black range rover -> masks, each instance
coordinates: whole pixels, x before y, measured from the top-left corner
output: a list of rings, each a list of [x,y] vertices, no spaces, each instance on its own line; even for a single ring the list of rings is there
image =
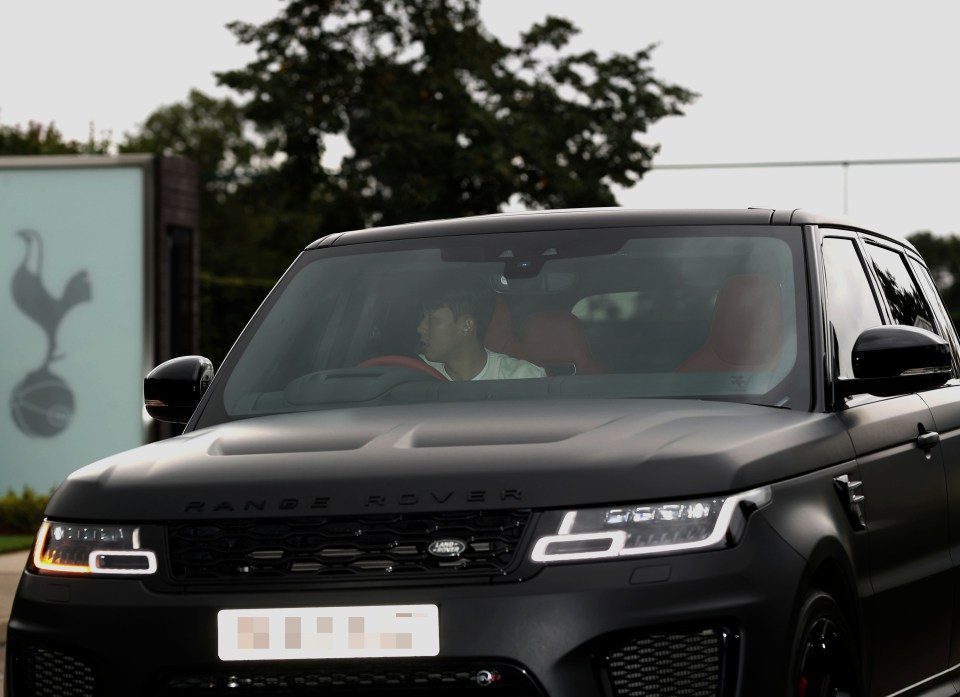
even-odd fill
[[[960,346],[925,264],[911,246],[845,221],[798,211],[639,211],[604,209],[500,215],[357,231],[323,237],[302,252],[253,318],[216,374],[203,357],[181,357],[156,368],[145,381],[145,402],[154,418],[187,423],[184,434],[94,463],[72,474],[53,495],[8,623],[7,697],[97,697],[241,695],[591,697],[948,695],[960,682]]]

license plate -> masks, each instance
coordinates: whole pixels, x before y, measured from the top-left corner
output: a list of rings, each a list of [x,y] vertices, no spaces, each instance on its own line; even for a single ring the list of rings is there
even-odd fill
[[[376,606],[221,610],[218,614],[218,654],[222,661],[355,658],[433,656],[439,655],[439,630],[438,609],[437,605],[397,605],[393,606]]]

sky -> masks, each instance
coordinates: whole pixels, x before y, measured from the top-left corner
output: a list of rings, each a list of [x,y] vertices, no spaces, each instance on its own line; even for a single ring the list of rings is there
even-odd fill
[[[960,164],[858,165],[857,160],[960,158],[960,3],[953,0],[807,0],[801,3],[756,0],[481,0],[482,17],[489,30],[508,43],[516,42],[519,33],[548,14],[569,18],[581,30],[572,49],[627,53],[656,44],[651,63],[657,77],[701,94],[684,115],[656,123],[643,138],[661,146],[655,165],[776,162],[849,161],[851,166],[675,170],[654,168],[637,186],[616,192],[621,205],[642,208],[715,207],[801,207],[828,214],[844,214],[896,237],[927,229],[937,234],[960,233],[960,208],[955,204],[960,183]],[[279,0],[84,0],[6,0],[0,7],[0,125],[53,122],[69,138],[86,140],[92,126],[96,135],[121,139],[159,106],[184,100],[192,87],[221,97],[231,93],[217,85],[213,72],[240,67],[253,58],[253,48],[240,45],[224,25],[233,19],[259,23],[277,14]]]

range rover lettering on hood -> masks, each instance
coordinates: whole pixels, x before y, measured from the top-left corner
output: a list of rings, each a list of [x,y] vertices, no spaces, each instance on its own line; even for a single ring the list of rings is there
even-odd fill
[[[499,490],[429,491],[425,493],[370,494],[353,503],[365,509],[383,508],[389,505],[412,506],[427,502],[439,504],[468,503],[494,503],[523,502],[523,492],[519,489],[497,489]],[[216,513],[288,511],[324,510],[332,505],[332,496],[311,496],[283,498],[278,500],[258,499],[234,500],[193,500],[186,502],[183,513]]]

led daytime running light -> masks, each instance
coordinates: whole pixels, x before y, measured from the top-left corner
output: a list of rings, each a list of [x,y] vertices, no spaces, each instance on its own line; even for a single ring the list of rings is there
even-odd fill
[[[156,573],[157,567],[156,557],[154,552],[146,550],[138,551],[94,551],[89,554],[89,568],[91,573],[102,574],[131,575],[143,575]],[[142,563],[135,565],[130,563],[129,568],[105,566],[104,562],[111,561],[115,563],[124,558],[137,559]]]
[[[34,566],[40,571],[60,572],[78,574],[87,574],[91,573],[89,564],[85,565],[65,564],[54,562],[49,554],[47,543],[47,539],[51,528],[51,523],[44,520],[39,531],[38,536],[34,551],[33,560]]]
[[[708,501],[704,500],[643,506],[576,510],[566,512],[556,534],[542,537],[535,543],[531,556],[532,560],[541,563],[603,559],[654,554],[662,554],[722,546],[732,529],[735,535],[741,526],[734,525],[735,517],[743,521],[742,504],[748,503],[760,509],[772,500],[771,487],[762,487],[744,493]],[[687,534],[696,537],[698,524],[704,526],[699,537],[678,542],[638,543],[631,545],[629,530],[638,534],[646,531],[660,532],[663,537]],[[715,515],[711,528],[706,527]]]
[[[156,553],[140,548],[140,529],[123,526],[83,527],[44,521],[39,530],[33,556],[33,566],[41,572],[81,575],[147,575],[157,572]]]

